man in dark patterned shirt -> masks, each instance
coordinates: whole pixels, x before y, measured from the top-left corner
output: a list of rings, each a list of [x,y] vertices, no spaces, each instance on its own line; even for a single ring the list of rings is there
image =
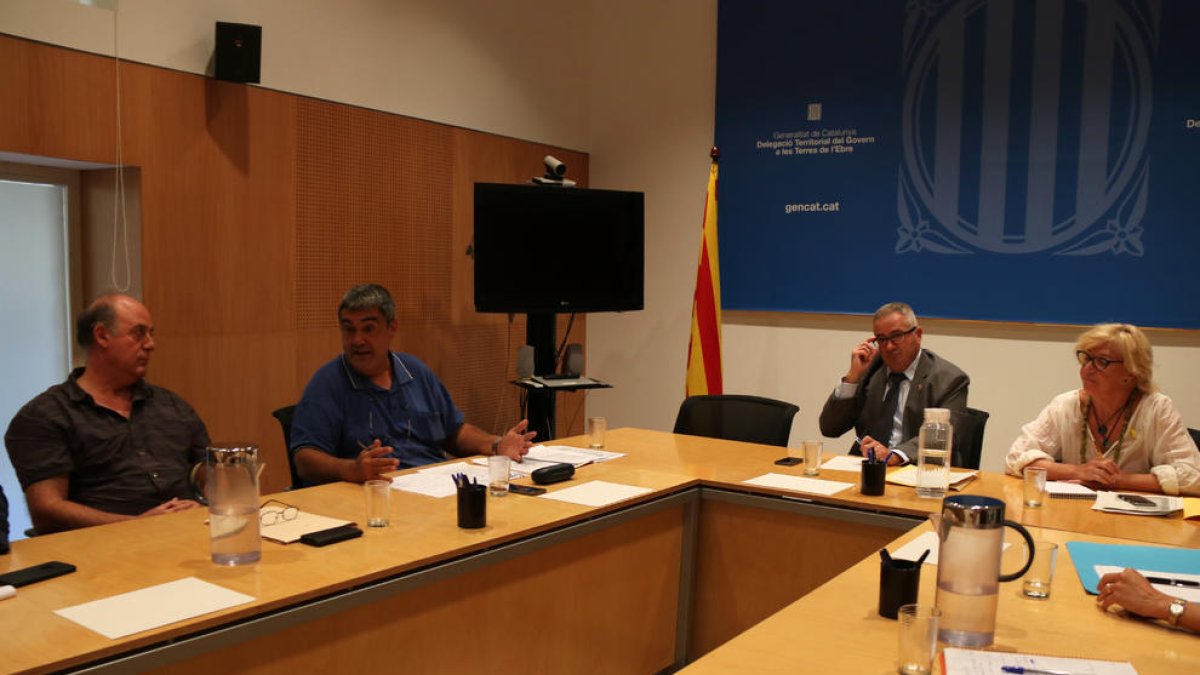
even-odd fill
[[[155,345],[151,315],[145,305],[127,295],[109,294],[96,299],[76,320],[76,339],[86,351],[85,367],[74,370],[65,383],[55,385],[26,404],[12,420],[4,440],[27,501],[34,526],[40,534],[197,507],[194,497],[202,484],[204,451],[209,442],[205,426],[190,406],[172,391],[146,383],[144,378]]]

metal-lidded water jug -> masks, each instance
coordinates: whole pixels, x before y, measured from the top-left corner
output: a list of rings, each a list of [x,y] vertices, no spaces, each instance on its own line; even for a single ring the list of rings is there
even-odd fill
[[[259,472],[258,449],[256,445],[245,443],[223,443],[207,447],[206,488],[209,510],[212,561],[222,565],[239,565],[257,562],[261,556],[258,476]]]
[[[958,647],[980,647],[991,645],[994,640],[999,583],[1015,580],[1024,574],[1031,563],[1034,549],[1031,536],[1021,525],[1004,519],[1005,502],[994,498],[969,495],[956,495],[943,499],[942,513],[930,516],[940,541],[938,563],[936,605],[941,611],[938,634],[939,641]],[[1004,527],[1011,527],[1023,537],[1028,546],[1026,559],[1020,570],[1013,574],[1001,575],[1001,562]]]

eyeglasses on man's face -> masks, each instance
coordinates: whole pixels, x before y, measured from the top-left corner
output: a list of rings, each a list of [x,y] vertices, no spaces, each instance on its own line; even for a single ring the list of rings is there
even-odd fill
[[[911,334],[917,330],[918,326],[913,326],[913,327],[903,331],[893,333],[885,336],[877,335],[874,336],[874,340],[878,346],[882,347],[887,345],[889,343],[894,343],[898,344],[903,338]]]
[[[1091,363],[1097,371],[1104,371],[1111,365],[1124,363],[1124,360],[1118,360],[1110,359],[1100,356],[1093,355],[1083,350],[1076,350],[1076,356],[1081,366]]]
[[[285,503],[275,499],[269,499],[260,506],[260,521],[263,526],[268,526],[287,521],[297,519],[299,510],[296,506]]]

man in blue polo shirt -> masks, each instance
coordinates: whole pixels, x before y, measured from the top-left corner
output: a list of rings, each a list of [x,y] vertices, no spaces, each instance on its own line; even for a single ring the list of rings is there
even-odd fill
[[[444,385],[426,365],[412,355],[389,351],[396,327],[395,302],[386,288],[368,283],[348,290],[337,309],[344,352],[315,371],[294,414],[290,446],[300,478],[309,485],[339,480],[358,482],[378,478],[389,471],[443,461],[443,450],[457,456],[504,454],[518,461],[528,452],[534,432],[526,432],[528,421],[524,419],[500,437],[465,422],[463,413],[456,407]]]

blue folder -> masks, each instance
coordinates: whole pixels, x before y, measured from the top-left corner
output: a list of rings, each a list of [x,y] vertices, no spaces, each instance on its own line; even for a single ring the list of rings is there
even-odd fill
[[[1086,592],[1096,596],[1099,577],[1094,569],[1094,565],[1107,565],[1170,573],[1200,574],[1200,550],[1152,546],[1120,545],[1073,541],[1066,544],[1080,580]]]

